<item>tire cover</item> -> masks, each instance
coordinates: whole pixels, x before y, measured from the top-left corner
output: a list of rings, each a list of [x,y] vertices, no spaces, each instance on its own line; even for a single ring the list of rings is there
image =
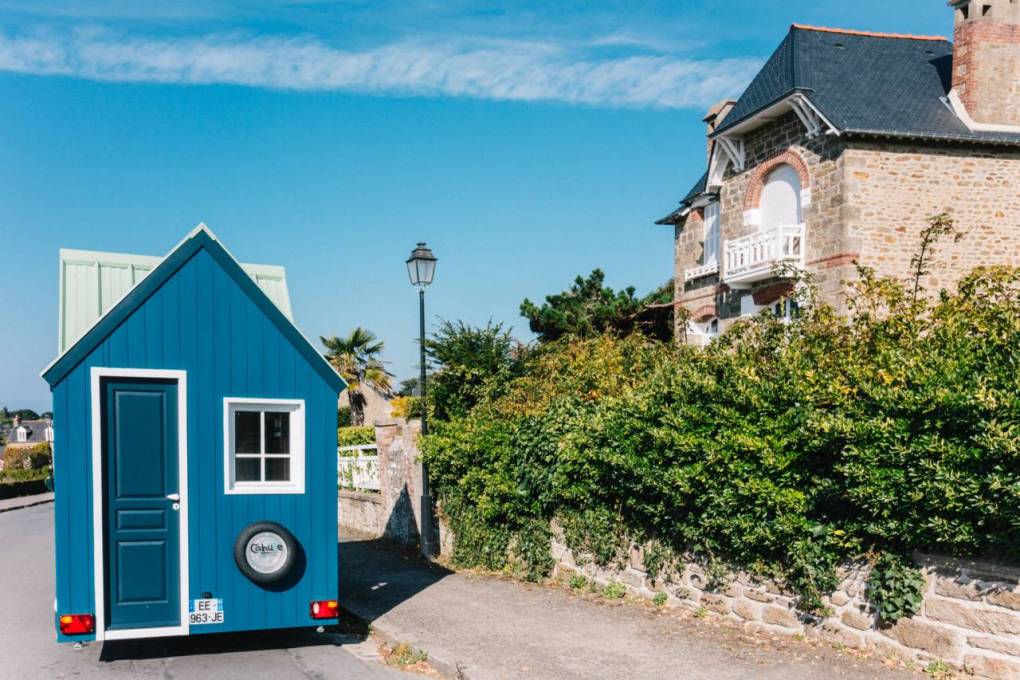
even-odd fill
[[[275,583],[287,577],[293,569],[297,559],[299,547],[295,538],[286,528],[276,522],[266,521],[259,521],[244,528],[237,537],[234,548],[235,561],[240,571],[249,579],[258,584],[268,584]]]

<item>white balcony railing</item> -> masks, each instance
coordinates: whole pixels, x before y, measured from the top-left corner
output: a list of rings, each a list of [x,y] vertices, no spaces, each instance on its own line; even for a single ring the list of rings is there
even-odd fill
[[[709,262],[702,265],[684,270],[684,278],[686,282],[702,277],[715,274],[719,271],[719,265],[718,260],[713,259]]]
[[[803,267],[804,249],[804,224],[774,227],[764,231],[740,238],[724,241],[724,263],[723,280],[727,283],[746,283],[768,279],[773,275],[773,268],[778,264],[786,262]]]

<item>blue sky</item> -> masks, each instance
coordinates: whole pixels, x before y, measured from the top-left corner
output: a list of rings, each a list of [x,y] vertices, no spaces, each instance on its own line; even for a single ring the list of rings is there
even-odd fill
[[[417,240],[426,240],[441,260],[429,295],[429,316],[483,323],[491,318],[530,338],[518,304],[564,288],[575,275],[601,266],[614,288],[633,284],[642,293],[667,280],[672,270],[672,233],[652,222],[671,210],[704,168],[703,111],[722,96],[736,96],[794,22],[868,30],[948,35],[952,16],[942,0],[773,1],[549,2],[442,0],[381,0],[244,2],[200,0],[177,2],[0,0],[0,236],[5,254],[0,273],[5,312],[0,323],[0,405],[49,409],[48,389],[38,375],[56,350],[57,249],[63,247],[162,255],[199,221],[207,223],[242,261],[285,265],[297,322],[310,338],[366,326],[384,338],[391,370],[401,379],[415,373],[418,304],[402,263]]]

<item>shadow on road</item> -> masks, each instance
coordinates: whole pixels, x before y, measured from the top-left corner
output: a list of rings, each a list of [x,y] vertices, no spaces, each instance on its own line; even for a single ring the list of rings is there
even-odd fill
[[[339,544],[339,589],[341,606],[369,623],[453,573],[446,569],[422,559],[416,551],[404,548],[384,539],[372,539],[342,538]]]
[[[362,642],[367,636],[367,631],[362,625],[345,625],[328,627],[324,633],[316,633],[314,629],[284,629],[195,635],[191,636],[115,641],[104,641],[100,657],[101,661],[135,660],[193,656],[280,649],[291,649],[316,646],[340,646]]]

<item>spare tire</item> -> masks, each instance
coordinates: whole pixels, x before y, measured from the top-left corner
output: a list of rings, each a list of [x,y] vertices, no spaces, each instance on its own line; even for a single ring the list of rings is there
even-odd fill
[[[269,521],[262,521],[251,524],[242,530],[235,541],[234,552],[235,562],[242,573],[253,582],[259,584],[272,584],[286,578],[297,562],[299,547],[295,538],[287,529],[277,523]]]

